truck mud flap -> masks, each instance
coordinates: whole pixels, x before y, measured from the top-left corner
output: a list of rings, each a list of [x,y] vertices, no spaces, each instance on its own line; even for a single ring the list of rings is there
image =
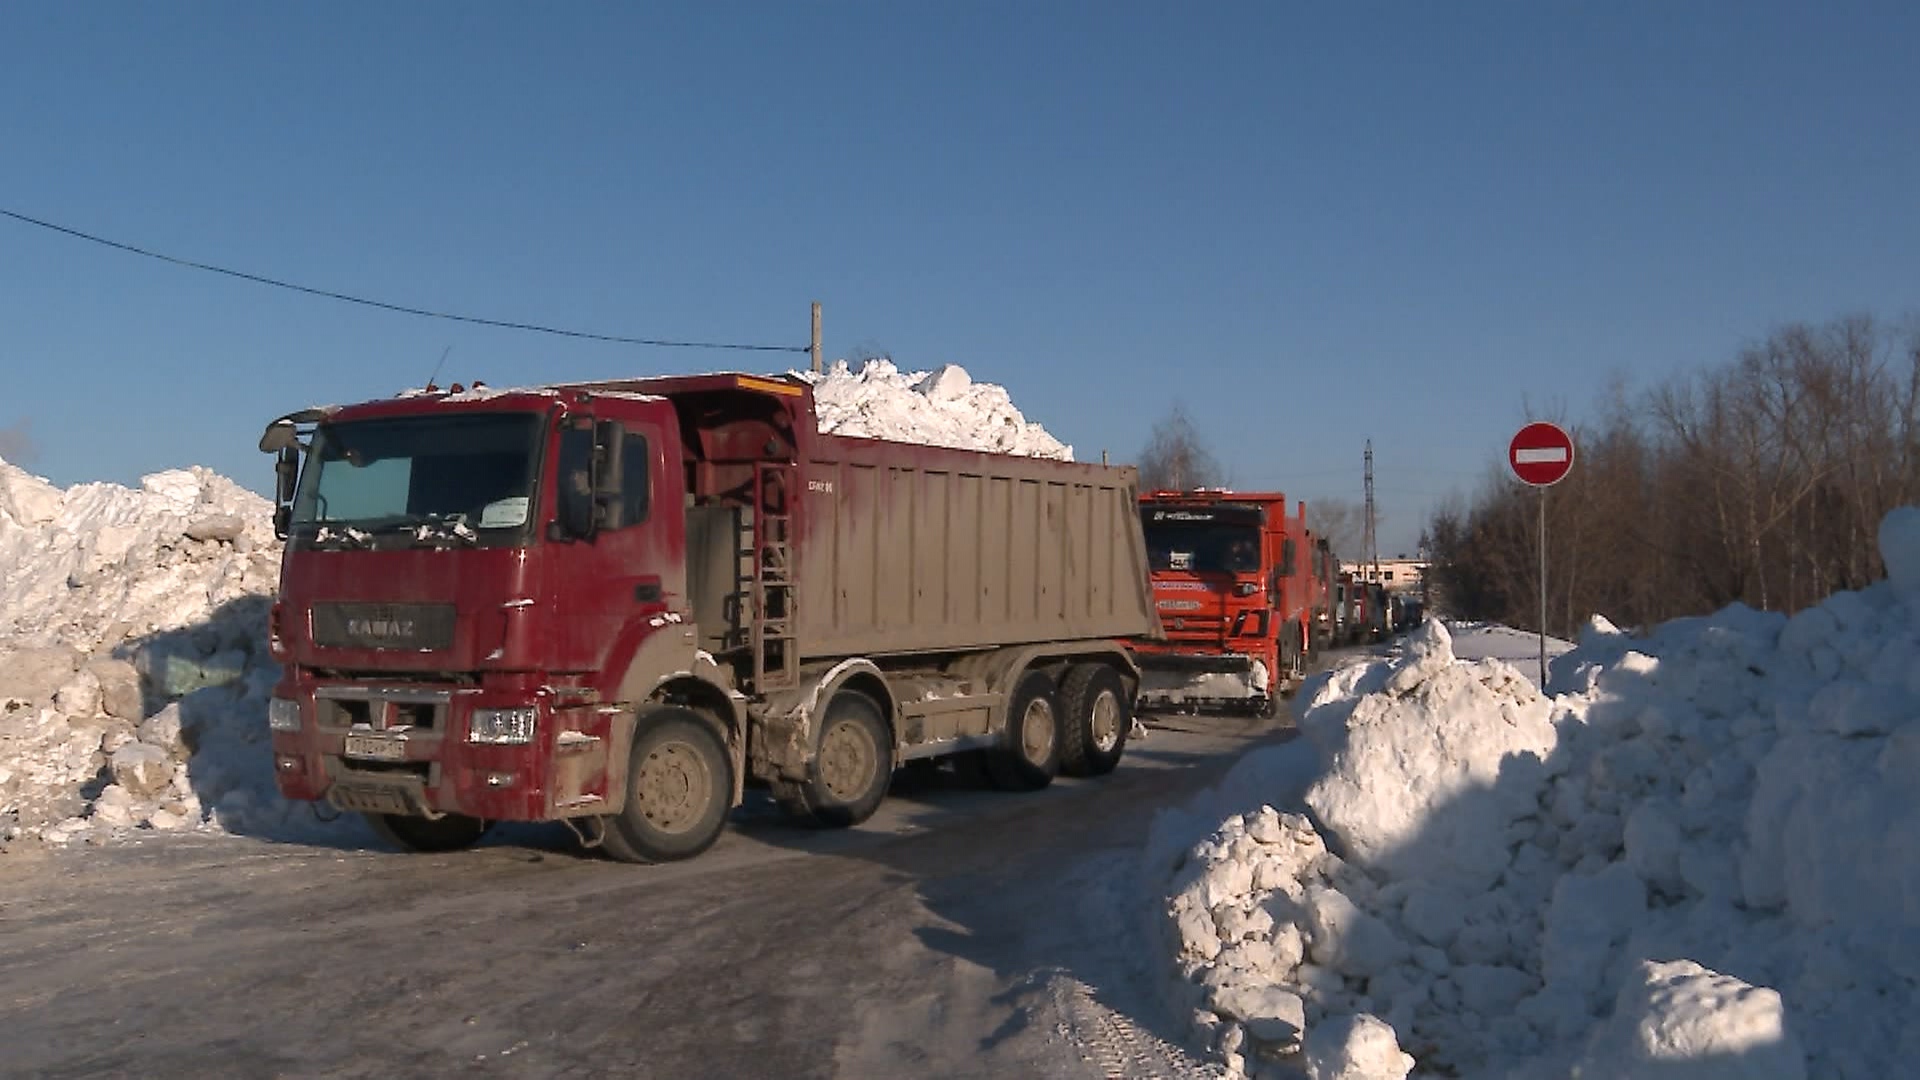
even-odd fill
[[[338,811],[347,812],[423,816],[427,809],[423,783],[418,780],[377,780],[344,779],[335,781],[328,789],[325,800]]]

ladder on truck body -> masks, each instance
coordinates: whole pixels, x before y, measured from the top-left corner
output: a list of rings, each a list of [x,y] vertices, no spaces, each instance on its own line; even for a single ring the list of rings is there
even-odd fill
[[[737,554],[740,560],[737,570],[738,587],[745,601],[746,635],[755,687],[762,691],[792,688],[799,683],[800,658],[795,636],[795,590],[792,552],[793,510],[800,470],[795,463],[762,461],[754,464],[750,509],[742,517]]]

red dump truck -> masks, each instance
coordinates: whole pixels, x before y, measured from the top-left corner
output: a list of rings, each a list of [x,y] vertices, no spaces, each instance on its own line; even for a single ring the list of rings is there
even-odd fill
[[[1339,630],[1338,608],[1339,602],[1340,562],[1326,538],[1311,534],[1312,559],[1310,592],[1311,620],[1311,650],[1324,652],[1337,644]]]
[[[951,757],[1004,789],[1038,789],[1060,772],[1098,776],[1115,768],[1127,739],[1140,676],[1126,642],[1155,633],[1133,470],[819,434],[810,386],[797,379],[719,374],[499,390],[460,387],[290,414],[269,425],[260,448],[278,455],[276,528],[287,540],[269,646],[285,667],[269,709],[274,759],[281,793],[363,814],[386,839],[411,850],[448,850],[474,843],[492,821],[560,821],[623,862],[690,858],[714,843],[747,784],[764,784],[788,812],[819,825],[855,824],[873,813],[900,763]]]
[[[1302,503],[1297,517],[1290,518],[1285,494],[1203,491],[1151,493],[1140,500],[1155,602],[1166,639],[1138,643],[1143,676],[1141,705],[1153,707],[1244,707],[1272,716],[1282,695],[1300,679],[1310,639],[1315,581]]]

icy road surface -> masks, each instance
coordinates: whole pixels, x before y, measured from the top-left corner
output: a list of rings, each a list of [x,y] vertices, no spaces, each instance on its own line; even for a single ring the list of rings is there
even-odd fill
[[[948,772],[902,775],[877,817],[857,830],[822,833],[787,825],[767,803],[751,802],[713,851],[689,864],[633,868],[574,853],[563,830],[523,829],[471,852],[440,857],[312,848],[233,838],[171,837],[101,849],[0,856],[0,1076],[357,1076],[1178,1077],[1215,1075],[1175,1046],[1185,1022],[1165,1015],[1158,994],[1163,947],[1145,939],[1155,915],[1135,874],[1153,811],[1212,782],[1248,747],[1292,734],[1251,718],[1166,717],[1133,746],[1115,775],[1023,795],[966,789]]]

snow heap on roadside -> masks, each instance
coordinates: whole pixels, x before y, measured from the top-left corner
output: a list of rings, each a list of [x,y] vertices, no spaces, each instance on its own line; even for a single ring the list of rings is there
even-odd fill
[[[1537,1077],[1881,1077],[1905,1074],[1920,1050],[1920,1026],[1911,1022],[1920,975],[1920,509],[1889,514],[1879,536],[1891,579],[1786,618],[1737,606],[1630,638],[1598,619],[1552,667],[1549,699],[1504,660],[1458,661],[1442,624],[1425,623],[1402,656],[1325,675],[1303,692],[1302,740],[1248,757],[1210,797],[1157,821],[1149,855],[1162,869],[1177,1000],[1230,1065],[1258,1073],[1358,1078],[1434,1075]]]
[[[87,653],[146,633],[205,620],[227,602],[273,589],[279,558],[268,501],[207,469],[169,470],[144,477],[138,490],[100,482],[62,489],[0,460],[0,644],[63,644]]]
[[[279,555],[268,501],[201,467],[151,474],[135,489],[97,482],[61,489],[0,460],[0,843],[23,835],[58,842],[117,828],[171,829],[233,825],[275,802],[263,715],[278,668],[265,653],[265,613],[277,579]]]
[[[901,373],[890,360],[868,360],[855,373],[844,360],[835,362],[825,374],[793,373],[813,383],[818,427],[828,433],[1072,461],[1072,449],[1046,432],[1040,425],[1028,422],[1000,385],[974,382],[963,368],[949,364],[930,372]]]

